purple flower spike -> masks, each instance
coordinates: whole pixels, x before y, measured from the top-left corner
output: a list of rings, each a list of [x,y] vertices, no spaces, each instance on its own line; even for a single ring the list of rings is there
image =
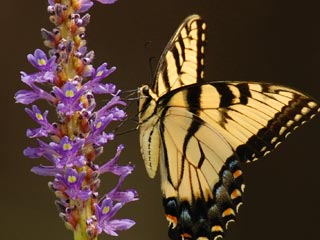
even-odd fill
[[[16,102],[27,105],[39,100],[44,100],[54,107],[49,118],[49,110],[41,111],[37,105],[25,108],[26,113],[38,126],[27,130],[26,136],[36,140],[36,146],[24,148],[23,154],[27,157],[32,159],[43,158],[47,160],[47,164],[32,167],[31,171],[35,174],[42,176],[48,176],[54,178],[49,183],[49,187],[54,191],[60,216],[68,228],[74,232],[75,240],[98,239],[98,235],[102,233],[117,236],[119,231],[131,228],[136,223],[129,219],[114,219],[116,213],[126,204],[138,199],[137,192],[133,189],[122,189],[123,182],[133,171],[134,165],[119,165],[118,161],[124,145],[119,145],[115,156],[107,162],[99,165],[95,162],[96,158],[103,153],[104,147],[107,143],[115,139],[114,130],[110,128],[112,122],[125,120],[127,116],[123,108],[127,105],[120,97],[121,90],[117,89],[116,85],[104,80],[115,71],[115,67],[108,68],[106,62],[96,68],[92,65],[96,53],[89,49],[84,38],[86,27],[90,21],[89,13],[80,16],[94,5],[94,0],[80,0],[60,1],[48,0],[49,5],[47,9],[50,15],[50,21],[56,26],[51,30],[41,29],[41,33],[45,46],[49,48],[49,54],[37,48],[33,54],[28,54],[27,59],[37,72],[30,73],[21,72],[21,80],[28,88],[16,92],[15,97]],[[110,173],[119,177],[117,184],[108,193],[99,193],[98,189],[101,184],[99,177],[104,173]],[[109,101],[103,106],[97,109],[95,94],[104,94]],[[115,2],[115,0],[96,0],[107,5]],[[52,115],[56,115],[56,119],[51,122]]]

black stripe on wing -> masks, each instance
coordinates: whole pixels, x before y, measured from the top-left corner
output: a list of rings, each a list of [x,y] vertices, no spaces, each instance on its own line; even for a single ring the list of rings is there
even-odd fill
[[[260,129],[257,133],[248,139],[246,143],[241,145],[236,148],[236,151],[242,161],[253,161],[267,155],[289,136],[294,130],[315,116],[320,111],[318,104],[312,99],[293,90],[287,88],[283,88],[270,84],[263,83],[254,85],[260,85],[260,90],[255,90],[253,86],[250,90],[250,83],[230,84],[219,83],[214,85],[221,94],[221,99],[220,106],[229,110],[231,110],[230,106],[234,105],[234,103],[246,105],[250,99],[254,99],[263,105],[273,108],[276,112],[273,117],[269,120],[265,126]],[[240,96],[234,95],[228,86],[235,86],[239,89]],[[281,102],[283,106],[280,110],[271,103]],[[228,119],[235,121],[228,113],[227,110],[224,116]],[[258,99],[253,96],[256,93],[261,94],[262,99]],[[287,103],[284,99],[282,102],[276,97],[280,97],[283,99],[288,98]],[[246,115],[246,111],[238,113]],[[263,110],[257,110],[263,112]]]
[[[185,45],[183,39],[185,39],[181,36],[181,32],[180,35],[176,36],[179,37],[173,43],[177,44],[182,51],[179,52],[177,47],[174,44],[170,50],[173,54],[173,55],[175,62],[177,72],[181,72],[181,68],[184,60],[185,62],[186,58],[186,54],[184,50],[182,49],[185,49]],[[185,28],[187,33],[188,29],[186,28]],[[180,59],[181,57],[181,61]]]
[[[161,56],[157,67],[155,79],[152,88],[155,93],[159,96],[161,96],[170,91],[179,87],[200,82],[204,80],[204,49],[206,41],[206,23],[197,15],[191,15],[183,21],[170,40]]]

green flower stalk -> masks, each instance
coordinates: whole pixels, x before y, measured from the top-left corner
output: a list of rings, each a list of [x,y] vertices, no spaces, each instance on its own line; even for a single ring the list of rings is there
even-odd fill
[[[38,158],[42,157],[48,160],[50,164],[46,166],[35,166],[30,170],[35,174],[54,177],[53,181],[48,184],[57,197],[56,204],[67,228],[73,231],[75,240],[96,240],[102,232],[116,236],[120,230],[127,230],[136,223],[129,219],[114,219],[115,215],[126,203],[137,200],[137,193],[134,189],[121,190],[121,186],[124,180],[135,168],[131,165],[118,165],[118,160],[123,149],[123,145],[119,145],[115,155],[111,160],[100,166],[94,161],[103,151],[104,145],[115,138],[114,133],[105,131],[109,124],[114,121],[122,121],[126,118],[126,114],[122,107],[126,105],[119,97],[120,92],[113,83],[103,83],[102,80],[115,71],[115,67],[107,68],[107,62],[96,68],[92,64],[95,52],[87,50],[85,35],[85,28],[90,19],[90,15],[86,13],[93,5],[93,0],[49,0],[48,11],[50,15],[50,20],[56,27],[51,31],[45,29],[41,30],[45,46],[49,48],[49,55],[39,49],[27,56],[29,62],[36,68],[37,72],[29,74],[21,71],[21,79],[30,89],[20,90],[15,95],[16,102],[28,105],[38,100],[43,99],[49,102],[55,109],[57,118],[56,122],[48,122],[48,110],[42,111],[35,105],[25,109],[28,114],[40,127],[27,130],[27,137],[37,139],[37,147],[27,147],[24,151],[24,155],[30,158]],[[117,185],[108,193],[101,195],[97,191],[100,184],[99,176],[105,172],[109,172],[119,177]],[[106,94],[111,98],[104,106],[97,110],[95,99],[95,94]],[[115,0],[98,0],[102,3],[107,4],[115,2]]]

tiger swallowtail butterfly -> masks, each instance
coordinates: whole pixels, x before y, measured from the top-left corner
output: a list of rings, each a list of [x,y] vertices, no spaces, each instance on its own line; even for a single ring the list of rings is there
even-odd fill
[[[170,40],[160,58],[152,87],[145,85],[139,89],[139,114],[140,144],[142,154],[148,174],[153,179],[159,166],[161,177],[161,187],[166,218],[169,222],[169,235],[172,240],[189,239],[207,239],[214,240],[223,237],[229,223],[234,221],[241,203],[244,190],[243,175],[241,168],[241,163],[254,161],[268,154],[280,144],[295,129],[316,115],[319,111],[319,106],[316,101],[300,92],[284,86],[251,81],[224,81],[204,82],[204,50],[206,42],[206,23],[197,15],[191,15],[184,20]]]

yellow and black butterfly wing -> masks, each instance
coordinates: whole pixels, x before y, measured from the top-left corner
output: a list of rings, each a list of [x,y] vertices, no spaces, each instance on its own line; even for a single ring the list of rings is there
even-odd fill
[[[170,223],[169,233],[172,239],[197,239],[201,237],[213,239],[223,235],[229,222],[234,220],[239,207],[242,202],[243,184],[242,174],[239,164],[243,162],[255,160],[269,153],[281,143],[291,132],[314,116],[319,112],[319,106],[314,100],[299,92],[286,87],[263,83],[247,82],[213,82],[209,83],[189,85],[168,93],[158,100],[157,123],[157,128],[160,138],[160,151],[162,155],[160,159],[162,190],[164,197],[163,202],[167,218]]]
[[[204,51],[206,40],[206,25],[199,15],[191,15],[184,20],[173,35],[162,54],[158,64],[152,88],[152,97],[141,97],[139,101],[140,143],[142,154],[148,174],[152,178],[155,176],[159,161],[160,155],[163,153],[153,149],[159,149],[160,143],[158,132],[154,130],[156,127],[156,122],[150,121],[150,118],[154,120],[153,116],[156,105],[156,100],[167,93],[183,86],[204,82]],[[147,86],[140,87],[140,96],[146,95],[141,91],[148,88]],[[148,153],[151,151],[153,152],[153,157]],[[149,140],[151,137],[153,141]]]
[[[161,178],[161,186],[164,198],[163,203],[169,224],[169,235],[171,239],[197,239],[201,237],[205,238],[214,239],[219,236],[222,236],[226,226],[229,222],[234,220],[238,207],[242,203],[243,181],[238,159],[232,148],[219,132],[196,115],[186,109],[182,109],[179,107],[170,107],[166,112],[163,121],[159,124],[164,155],[160,162]]]
[[[176,31],[168,43],[160,58],[157,68],[154,83],[152,87],[153,91],[157,96],[161,96],[168,92],[180,87],[191,84],[203,81],[204,79],[204,51],[206,39],[206,25],[199,15],[191,15],[185,19]]]
[[[210,125],[223,136],[240,157],[244,156],[244,160],[248,161],[255,160],[269,153],[269,151],[276,147],[296,128],[314,116],[318,110],[318,105],[315,101],[303,94],[297,91],[287,87],[265,83],[250,82],[222,81],[188,86],[172,92],[157,101],[161,105],[163,101],[166,108],[177,107],[188,109],[199,117],[206,123]]]

